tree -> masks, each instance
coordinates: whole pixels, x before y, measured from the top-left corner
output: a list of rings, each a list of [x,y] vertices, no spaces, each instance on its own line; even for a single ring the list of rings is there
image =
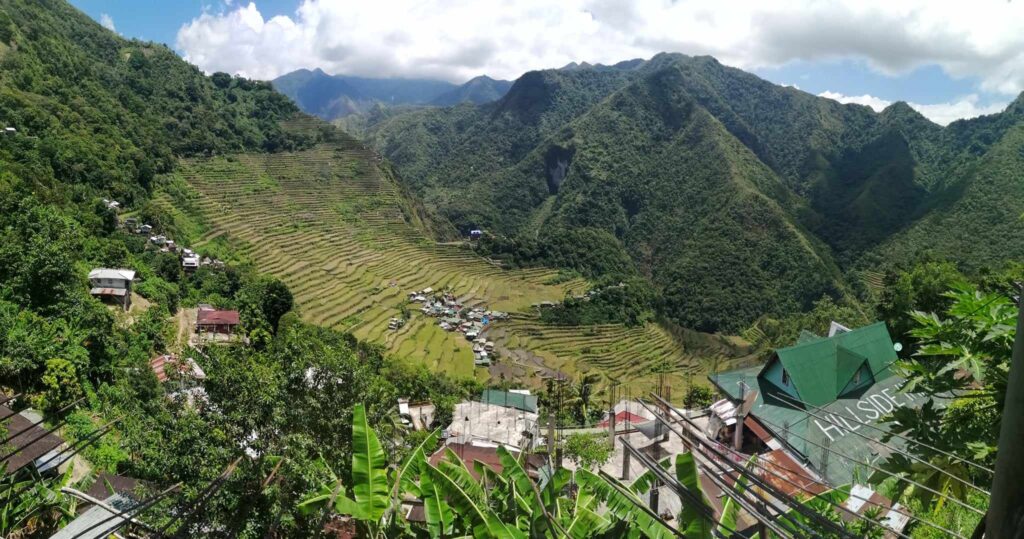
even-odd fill
[[[921,344],[913,357],[896,364],[907,380],[902,390],[926,395],[928,399],[921,408],[900,407],[884,420],[891,424],[890,430],[937,449],[942,453],[920,444],[908,444],[908,451],[931,466],[898,454],[891,455],[881,467],[890,473],[905,475],[935,491],[942,492],[962,501],[969,500],[967,487],[954,477],[986,485],[991,479],[988,474],[965,464],[963,460],[974,460],[991,465],[994,461],[1014,337],[1017,308],[1010,299],[998,293],[984,293],[962,283],[944,294],[950,303],[943,315],[917,311],[910,314],[917,326],[910,332]],[[946,500],[922,489],[910,489],[911,495],[924,506],[939,511]],[[876,473],[872,480],[880,480],[884,474]]]
[[[568,435],[564,442],[564,450],[567,457],[579,466],[589,470],[603,466],[609,459],[613,451],[612,446],[608,443],[607,436],[578,433]]]
[[[951,300],[947,292],[959,283],[964,283],[965,279],[953,263],[926,261],[902,272],[890,271],[885,275],[885,285],[878,303],[877,312],[880,319],[888,321],[891,333],[896,340],[907,340],[903,353],[903,357],[909,357],[914,351],[912,331],[917,325],[914,319],[906,314],[914,311],[938,313],[943,312],[949,307]]]
[[[277,331],[278,325],[282,316],[292,309],[294,303],[294,299],[290,291],[284,283],[278,279],[268,276],[258,276],[244,284],[238,294],[238,300],[243,319],[250,329],[254,329],[264,324],[273,332]]]
[[[43,392],[39,400],[39,407],[49,411],[56,411],[74,402],[82,396],[82,391],[74,364],[64,359],[56,358],[46,361],[46,369],[42,377]]]
[[[685,408],[690,409],[702,409],[711,405],[714,401],[715,394],[709,387],[702,385],[690,385],[687,389],[684,395],[683,402]]]

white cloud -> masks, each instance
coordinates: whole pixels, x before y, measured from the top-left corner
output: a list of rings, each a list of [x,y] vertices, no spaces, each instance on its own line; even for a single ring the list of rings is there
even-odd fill
[[[923,65],[937,64],[953,77],[979,77],[982,91],[1014,94],[1024,89],[1024,2],[980,0],[967,5],[955,0],[844,0],[830,3],[816,0],[737,0],[724,10],[718,0],[561,0],[553,3],[548,0],[380,0],[350,3],[342,0],[304,0],[294,14],[265,19],[255,4],[225,3],[227,9],[219,13],[206,12],[180,28],[176,44],[186,58],[207,71],[221,70],[267,79],[301,67],[321,67],[328,71],[368,75],[431,76],[460,82],[481,73],[513,79],[527,70],[559,66],[574,61],[609,63],[666,51],[713,55],[725,63],[746,69],[779,65],[793,60],[862,59],[875,69],[888,74],[903,73]]]
[[[970,94],[954,101],[931,104],[907,103],[914,109],[937,124],[946,125],[958,119],[963,119],[1001,112],[1007,106],[1008,102],[995,103],[984,105],[978,105],[979,97],[975,94]],[[892,101],[865,94],[860,96],[848,96],[834,91],[826,91],[817,95],[843,103],[853,103],[868,106],[879,112],[890,105]]]
[[[110,15],[106,13],[101,13],[99,22],[100,22],[101,26],[111,31],[116,31],[115,25],[113,19]]]
[[[826,91],[817,95],[831,99],[843,103],[851,103],[868,106],[878,112],[889,106],[892,102],[873,96],[867,94],[859,96],[850,96],[844,95],[838,92]]]

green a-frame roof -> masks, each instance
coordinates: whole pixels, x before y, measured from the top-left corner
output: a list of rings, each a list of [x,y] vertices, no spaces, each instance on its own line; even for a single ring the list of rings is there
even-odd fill
[[[761,375],[776,361],[781,362],[801,400],[816,406],[825,406],[838,398],[857,372],[866,364],[875,380],[880,381],[891,376],[891,365],[898,359],[884,321],[873,324],[824,338],[815,338],[810,334],[802,334],[798,343],[790,347],[778,349],[762,370]]]

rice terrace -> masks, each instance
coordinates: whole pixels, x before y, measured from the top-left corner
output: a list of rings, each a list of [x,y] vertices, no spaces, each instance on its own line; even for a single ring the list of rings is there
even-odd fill
[[[552,327],[538,322],[534,305],[559,301],[567,294],[581,294],[588,284],[580,278],[565,279],[554,269],[502,269],[461,245],[434,242],[423,231],[424,221],[373,152],[341,133],[309,150],[279,154],[245,154],[183,160],[178,174],[189,186],[156,199],[179,220],[194,223],[197,248],[227,248],[233,256],[283,280],[293,292],[303,318],[312,323],[351,332],[359,338],[384,345],[392,354],[457,376],[533,378],[534,384],[554,373],[602,372],[625,384],[649,382],[653,373],[672,369],[674,377],[701,381],[714,363],[736,356],[735,350],[719,338],[694,332],[687,345],[656,324],[635,328],[618,325],[591,327]],[[474,368],[472,345],[461,333],[442,330],[435,319],[421,314],[418,305],[408,301],[408,292],[427,288],[451,290],[465,304],[512,313],[511,320],[493,323],[487,335],[495,340],[502,359],[488,370]],[[400,328],[389,328],[389,319],[408,318]],[[305,120],[291,125],[309,129]]]

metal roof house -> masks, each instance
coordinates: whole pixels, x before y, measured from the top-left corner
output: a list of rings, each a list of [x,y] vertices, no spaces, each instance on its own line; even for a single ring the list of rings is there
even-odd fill
[[[871,471],[865,464],[875,465],[901,446],[900,439],[881,443],[882,431],[869,428],[898,407],[919,406],[924,400],[921,396],[898,391],[904,379],[894,375],[891,366],[897,359],[894,345],[883,322],[855,329],[834,331],[832,336],[824,338],[805,331],[795,345],[776,350],[764,366],[734,370],[709,376],[710,381],[730,400],[737,404],[751,399],[747,419],[755,421],[826,480],[835,485],[849,483],[858,472],[863,478]]]
[[[481,395],[481,402],[516,409],[534,414],[538,413],[539,408],[537,396],[526,393],[488,389],[483,391]]]
[[[231,335],[235,327],[240,324],[239,312],[235,310],[201,309],[197,312],[196,333],[207,332],[217,334]]]
[[[131,288],[137,272],[127,269],[96,268],[92,270],[88,276],[91,287],[90,294],[103,300],[108,300],[120,306],[125,310],[129,310],[131,303]]]

